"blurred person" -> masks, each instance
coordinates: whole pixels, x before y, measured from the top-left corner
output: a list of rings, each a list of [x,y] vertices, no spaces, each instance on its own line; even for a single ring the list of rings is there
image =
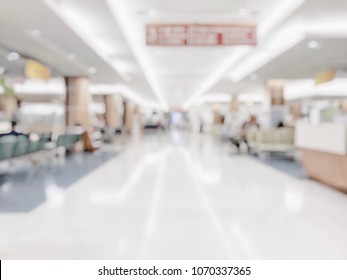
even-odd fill
[[[98,130],[102,133],[106,133],[109,129],[106,124],[106,117],[103,113],[103,115],[96,115],[94,120],[93,123],[93,127],[97,130]]]
[[[258,124],[257,118],[255,115],[251,115],[247,121],[242,125],[242,139],[247,146],[248,147],[248,151],[250,152],[250,148],[248,144],[247,137],[247,135],[249,131],[258,130],[260,127],[259,122]]]
[[[227,123],[226,132],[228,140],[232,143],[231,144],[237,148],[237,152],[240,152],[240,147],[243,140],[242,141],[241,128],[243,123],[238,116],[234,116],[229,117],[231,118]]]
[[[260,126],[255,115],[251,115],[248,120],[243,123],[242,128],[242,134],[244,138],[247,136],[247,132],[250,130],[256,129],[255,130],[260,128]]]
[[[286,127],[283,121],[279,121],[277,125],[276,124],[276,128],[282,128]]]
[[[17,123],[16,121],[12,121],[11,124],[11,130],[9,132],[0,134],[0,137],[6,136],[10,135],[17,136],[23,135],[29,137],[29,135],[27,134],[22,133],[19,131],[18,131],[17,127]]]
[[[248,144],[247,136],[248,132],[253,130],[257,130],[261,127],[260,126],[255,115],[251,115],[241,126],[239,130],[237,132],[235,129],[232,131],[232,135],[229,139],[233,145],[237,148],[238,152],[240,151],[240,147],[242,143],[242,142],[246,144],[248,149],[248,152],[250,152],[250,148]]]
[[[251,131],[254,131],[260,129],[260,124],[259,124],[256,116],[255,115],[251,115],[249,119],[249,120],[244,123],[242,128],[243,130],[243,140],[244,142],[247,146],[248,153],[252,152],[251,151],[251,147],[249,145],[247,137],[248,137],[248,133]]]
[[[202,118],[199,118],[199,132],[202,133],[204,132],[204,122]]]
[[[230,142],[236,147],[238,152],[240,151],[240,147],[242,140],[240,130],[241,132],[240,127],[238,127],[234,125],[230,124],[227,128],[227,136]]]
[[[17,127],[17,123],[14,121],[12,121],[11,124],[11,131],[7,132],[9,133],[4,133],[0,134],[0,137],[9,136],[9,135],[16,136],[26,136],[30,141],[34,142],[38,142],[40,138],[39,134],[37,133],[32,133],[26,134],[19,131]]]
[[[19,99],[17,99],[17,108],[15,112],[13,113],[12,118],[12,122],[16,123],[16,128],[21,131],[22,131],[22,127],[24,122],[24,118],[25,118],[22,112],[21,111],[22,105],[22,101]]]

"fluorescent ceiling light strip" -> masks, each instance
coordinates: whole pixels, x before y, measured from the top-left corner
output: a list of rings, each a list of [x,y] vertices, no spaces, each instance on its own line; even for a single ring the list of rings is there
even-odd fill
[[[305,0],[285,0],[280,2],[276,9],[274,9],[270,16],[264,22],[259,24],[258,31],[258,40],[262,39],[269,34],[269,32],[278,26],[305,3]],[[216,84],[229,69],[234,66],[244,57],[253,50],[250,48],[246,48],[242,50],[239,50],[231,54],[231,57],[224,62],[222,64],[217,70],[216,73],[211,76],[211,78],[206,81],[199,90],[197,90],[195,94],[184,103],[183,109],[186,110],[193,105],[197,98],[207,92],[209,88]]]
[[[276,27],[279,25],[302,6],[305,2],[305,0],[287,0],[280,2],[280,3],[274,10],[269,17],[266,18],[260,25],[258,29],[258,38],[262,39],[265,36]]]
[[[15,93],[26,94],[54,94],[61,95],[65,93],[65,85],[63,79],[51,79],[51,80],[47,82],[40,80],[34,80],[28,79],[23,83],[16,83],[13,85]]]
[[[328,38],[333,37],[331,38],[340,37],[347,37],[347,22],[345,18],[341,18],[327,17],[329,18],[321,19],[318,21],[307,23],[305,25],[305,29],[308,36],[316,36]]]
[[[106,0],[115,18],[118,22],[120,28],[129,45],[129,46],[143,71],[144,74],[153,91],[161,104],[164,110],[168,110],[168,106],[163,94],[158,83],[156,79],[156,75],[152,67],[148,57],[145,52],[142,44],[137,41],[138,36],[136,36],[137,32],[137,28],[136,24],[131,19],[132,17],[125,6],[124,1],[120,1]]]
[[[306,80],[299,80],[288,82],[286,84],[284,90],[284,96],[286,100],[290,100],[300,98],[304,98],[313,96],[314,84],[314,80],[308,79]]]
[[[343,97],[347,97],[346,87],[347,89],[347,79],[336,79],[331,82],[319,85],[315,84],[314,80],[309,79],[307,80],[299,80],[287,83],[285,87],[284,95],[287,100],[301,99],[311,97],[326,96]]]
[[[238,95],[238,99],[240,103],[261,103],[265,101],[265,97],[266,95],[264,90],[260,89],[259,90],[252,92],[248,92]]]
[[[157,103],[145,101],[141,98],[140,99],[139,94],[138,94],[129,87],[125,85],[121,84],[110,85],[108,84],[100,84],[96,85],[90,85],[89,90],[91,95],[110,94],[114,94],[118,93],[122,95],[122,96],[143,107],[157,109],[161,106]]]
[[[55,113],[61,115],[64,113],[64,106],[61,104],[43,103],[38,102],[34,103],[27,103],[25,104],[27,105],[23,106],[22,111],[24,114],[39,115],[49,115],[53,113]]]
[[[199,98],[195,105],[202,105],[206,103],[230,103],[232,100],[232,98],[238,98],[239,102],[244,103],[260,103],[264,101],[265,101],[265,94],[266,94],[263,88],[259,88],[259,89],[252,91],[243,93],[233,97],[230,94],[226,93],[211,93],[203,96]]]
[[[161,108],[159,104],[154,102],[150,102],[144,101],[141,97],[140,99],[138,94],[126,85],[118,84],[113,85],[107,84],[99,84],[95,85],[89,85],[89,92],[91,95],[106,94],[120,94],[126,98],[139,105],[148,108],[157,109]],[[51,94],[64,95],[65,93],[65,87],[64,82],[60,82],[58,81],[50,84],[28,81],[23,84],[14,84],[14,89],[16,93],[23,94],[40,94],[53,95]],[[0,88],[0,93],[2,93],[4,89]]]
[[[112,43],[104,39],[97,36],[96,35],[98,31],[95,28],[89,18],[86,17],[77,11],[63,5],[59,5],[56,1],[52,0],[44,0],[47,6],[60,18],[90,47],[94,50],[94,52],[114,69],[125,81],[129,82],[129,76],[119,67],[117,63],[113,63],[109,57],[110,53],[113,53],[115,48]]]
[[[227,103],[231,102],[232,98],[233,97],[229,94],[227,93],[223,93],[215,94],[217,93],[213,93],[202,96],[196,103],[196,105],[201,105],[207,103]]]

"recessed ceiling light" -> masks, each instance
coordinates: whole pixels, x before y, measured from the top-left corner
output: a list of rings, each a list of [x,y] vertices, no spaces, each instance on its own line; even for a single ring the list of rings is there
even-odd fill
[[[88,73],[92,75],[96,73],[97,71],[98,70],[94,67],[89,67],[88,69]]]
[[[307,44],[308,48],[313,49],[319,49],[321,48],[321,44],[319,42],[315,41],[311,41]]]
[[[251,74],[249,77],[252,81],[253,79],[253,81],[258,79],[258,75],[254,73],[255,74]]]
[[[31,29],[29,35],[30,33],[30,36],[35,37],[39,37],[43,34],[42,33],[40,30],[36,29]]]
[[[70,60],[75,60],[76,59],[76,55],[72,53],[71,53],[67,55],[67,59]]]
[[[157,16],[158,12],[157,9],[153,8],[148,9],[142,10],[141,10],[137,13],[141,16],[146,16],[153,17]]]
[[[10,61],[14,61],[19,59],[20,57],[20,55],[19,54],[15,52],[12,52],[7,55],[7,60]]]

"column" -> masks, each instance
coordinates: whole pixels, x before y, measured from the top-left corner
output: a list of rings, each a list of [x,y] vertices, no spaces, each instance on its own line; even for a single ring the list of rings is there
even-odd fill
[[[125,113],[125,127],[127,134],[131,134],[132,133],[133,121],[135,108],[135,104],[134,104],[130,101],[126,101],[124,105],[124,111],[125,109],[124,115]]]
[[[213,107],[213,116],[214,122],[213,120],[214,125],[220,126],[223,122],[223,116],[220,111],[220,106],[218,104],[214,104]]]
[[[270,115],[269,113],[270,119],[270,123],[269,123],[271,127],[276,127],[279,123],[285,121],[287,107],[285,106],[284,89],[286,81],[284,80],[269,80],[266,84],[266,88],[268,92]]]
[[[344,113],[347,113],[347,99],[343,99],[345,100],[342,100],[340,104],[341,104],[341,108]]]
[[[89,90],[89,79],[84,77],[65,77],[66,93],[66,99],[65,103],[66,107],[65,124],[67,128],[72,127],[78,125],[83,127],[87,127],[91,125],[91,119],[89,111],[89,105],[91,101]]]
[[[292,116],[293,120],[293,122],[294,122],[299,119],[300,119],[302,114],[301,111],[301,104],[298,102],[296,103],[291,104],[290,108],[290,112]]]
[[[130,101],[126,101],[124,104],[124,111],[125,109],[124,116],[124,124],[127,134],[137,134],[141,133],[141,128],[140,111],[140,107]]]
[[[230,104],[230,112],[235,113],[237,113],[239,110],[239,100],[237,95],[233,96],[232,95],[232,100]]]
[[[121,96],[116,94],[111,94],[113,95],[105,95],[104,98],[105,106],[105,110],[106,126],[111,128],[118,129],[122,127],[122,116],[123,112],[122,107],[123,105]]]

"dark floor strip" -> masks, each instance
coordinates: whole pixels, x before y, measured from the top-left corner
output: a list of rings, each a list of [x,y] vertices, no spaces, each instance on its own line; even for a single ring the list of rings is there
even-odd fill
[[[7,174],[0,175],[0,212],[27,212],[33,210],[41,204],[45,202],[47,198],[46,194],[49,187],[63,189],[68,187],[117,155],[117,152],[104,151],[100,151],[96,153],[86,153],[67,155],[65,160],[33,166]]]

